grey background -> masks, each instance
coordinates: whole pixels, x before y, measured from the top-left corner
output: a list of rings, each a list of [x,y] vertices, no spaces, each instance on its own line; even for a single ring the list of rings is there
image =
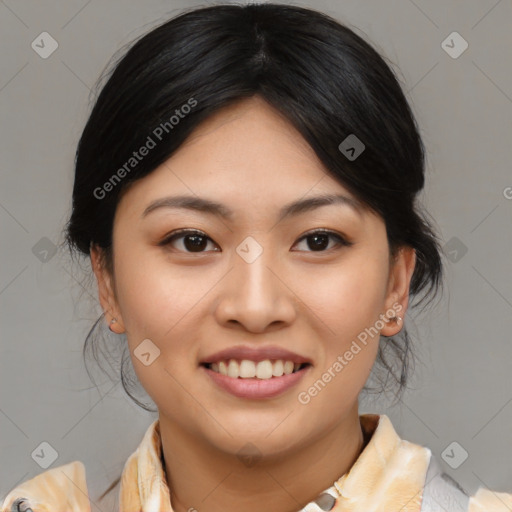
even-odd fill
[[[434,219],[446,246],[447,291],[439,305],[422,314],[409,311],[407,320],[421,364],[416,367],[413,388],[395,408],[384,399],[361,401],[361,412],[387,413],[402,438],[430,447],[446,471],[472,493],[481,485],[495,490],[512,492],[512,382],[510,366],[512,359],[512,148],[512,79],[510,55],[512,40],[512,4],[509,0],[449,1],[440,0],[346,1],[317,0],[294,3],[319,9],[348,24],[396,64],[427,148],[427,185],[421,200]],[[77,459],[85,463],[90,494],[94,499],[120,473],[127,457],[135,450],[149,424],[157,416],[138,409],[123,392],[120,383],[103,378],[95,388],[84,370],[81,351],[86,334],[99,313],[94,284],[62,250],[45,256],[40,250],[62,242],[61,231],[69,214],[75,148],[90,108],[90,90],[114,53],[125,44],[185,8],[208,2],[97,0],[50,1],[0,0],[0,25],[2,72],[0,76],[1,150],[0,224],[1,230],[0,302],[1,374],[0,427],[1,431],[0,500],[14,486],[43,471],[30,456],[42,441],[48,441],[59,454],[51,468]],[[48,31],[60,46],[48,59],[42,59],[30,46],[42,31]],[[470,454],[467,460],[456,470],[443,461],[442,452],[455,440]],[[461,56],[453,60],[440,45],[455,30],[470,44]]]

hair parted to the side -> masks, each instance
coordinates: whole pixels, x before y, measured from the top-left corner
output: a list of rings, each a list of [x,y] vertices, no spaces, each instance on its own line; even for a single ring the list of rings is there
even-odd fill
[[[419,300],[409,307],[430,303],[442,286],[443,269],[440,244],[427,214],[417,202],[417,195],[424,187],[425,161],[424,148],[415,119],[397,78],[382,56],[351,29],[321,12],[291,4],[242,4],[217,5],[188,10],[158,26],[134,42],[112,69],[98,96],[80,139],[76,154],[71,216],[66,227],[66,241],[71,251],[88,255],[92,243],[104,249],[106,267],[112,272],[112,229],[115,210],[122,193],[132,183],[149,174],[173,154],[201,122],[220,109],[258,94],[288,119],[315,151],[330,175],[384,220],[392,257],[403,244],[416,250],[416,264],[409,293]],[[400,386],[395,396],[399,399],[406,385],[411,360],[410,339],[405,326],[397,336],[387,337],[379,347],[377,363]],[[157,145],[100,198],[98,192],[147,140],[157,127],[168,121],[182,105],[191,104],[191,98],[196,102],[171,130],[162,130]],[[337,147],[351,133],[366,144],[363,153],[353,161],[348,160]],[[130,394],[129,357],[123,352],[120,379],[126,392],[144,409],[153,411]],[[90,350],[98,364],[95,329],[104,319],[100,317],[89,332],[84,345],[84,357]],[[392,364],[397,358],[400,364],[397,372]],[[125,339],[118,337],[126,351]]]

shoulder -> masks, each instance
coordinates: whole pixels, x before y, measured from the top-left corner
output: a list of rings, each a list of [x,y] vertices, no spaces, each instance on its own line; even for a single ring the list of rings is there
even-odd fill
[[[470,499],[468,512],[510,512],[512,509],[512,494],[510,493],[494,491],[481,487]]]
[[[480,487],[475,494],[471,494],[465,491],[461,485],[451,477],[443,471],[436,458],[432,454],[426,474],[422,500],[421,512],[431,512],[438,511],[440,507],[451,512],[510,512],[512,509],[512,494],[501,492],[497,492],[486,488]]]
[[[71,512],[90,512],[90,505],[86,481],[86,473],[84,464],[80,461],[74,461],[66,464],[47,470],[28,480],[18,485],[8,493],[0,507],[0,512],[22,512],[30,509],[34,512],[52,512],[64,510]]]

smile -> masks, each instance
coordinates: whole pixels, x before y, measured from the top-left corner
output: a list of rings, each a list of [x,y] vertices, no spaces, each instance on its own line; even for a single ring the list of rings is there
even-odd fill
[[[274,397],[296,385],[313,366],[309,363],[296,363],[280,360],[272,361],[268,360],[257,362],[247,360],[237,361],[232,359],[228,362],[224,361],[217,363],[204,363],[200,366],[218,387],[237,397],[259,399]]]

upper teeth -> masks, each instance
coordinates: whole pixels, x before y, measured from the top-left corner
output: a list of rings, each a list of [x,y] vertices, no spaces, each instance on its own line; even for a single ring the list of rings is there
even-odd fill
[[[252,378],[256,377],[260,379],[271,379],[269,378],[290,374],[297,370],[302,364],[291,361],[275,360],[274,362],[267,360],[256,362],[249,360],[241,360],[240,362],[234,359],[227,361],[221,361],[218,363],[211,363],[211,370],[233,378]]]

